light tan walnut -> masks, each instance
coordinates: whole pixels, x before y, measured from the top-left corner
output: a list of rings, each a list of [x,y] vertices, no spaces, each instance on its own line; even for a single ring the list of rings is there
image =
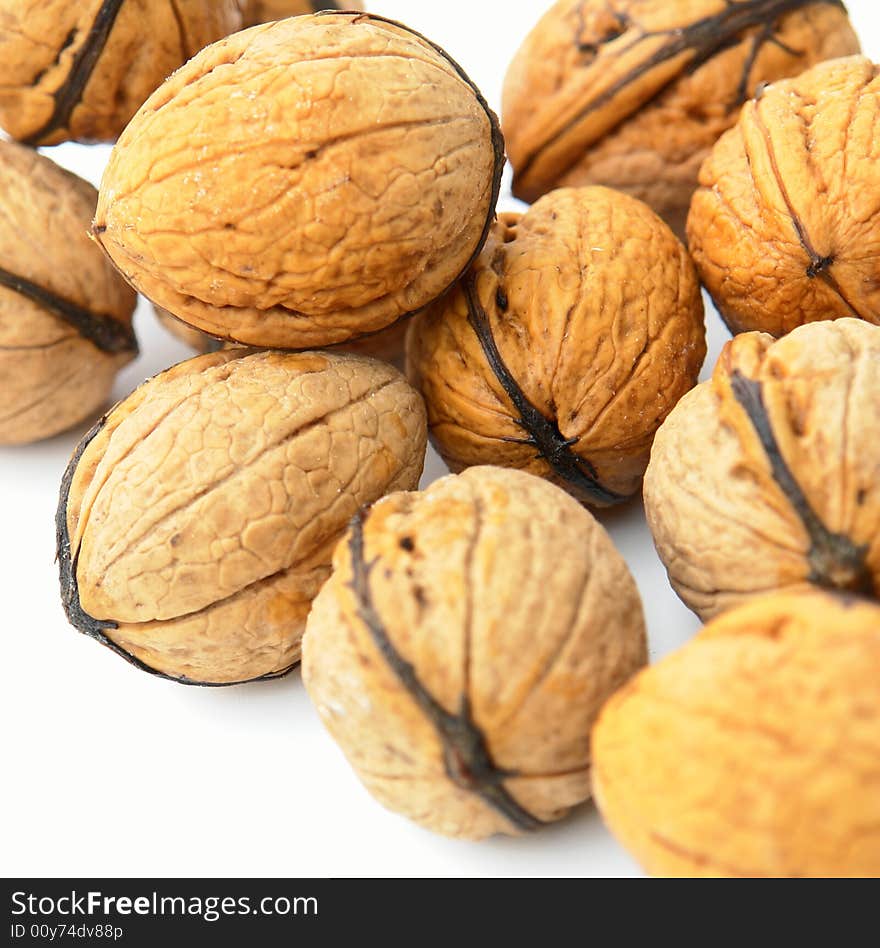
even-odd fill
[[[597,802],[609,827],[649,873],[662,876],[775,877],[877,876],[880,872],[880,705],[880,607],[853,597],[815,591],[767,596],[716,619],[683,648],[635,677],[606,704],[593,731],[593,785]]]
[[[880,170],[877,129],[880,118],[880,68],[861,56],[820,65],[795,79],[772,84],[744,108],[738,125],[720,140],[703,167],[688,221],[689,241],[702,279],[732,332],[759,330],[780,336],[803,323],[850,316],[880,325]]]
[[[332,575],[314,602],[303,645],[303,676],[320,716],[365,785],[382,804],[436,832],[475,840],[497,833],[517,834],[559,819],[589,796],[590,726],[604,700],[646,662],[645,631],[639,594],[626,566],[602,528],[575,500],[540,478],[500,468],[478,467],[437,481],[422,493],[395,493],[361,514],[335,550]]]
[[[432,301],[457,279],[481,247],[494,214],[504,151],[496,120],[475,87],[445,53],[405,27],[365,14],[323,14],[292,18],[243,31],[204,50],[170,78],[146,103],[115,146],[103,179],[93,232],[120,269],[144,295],[190,324],[220,338],[256,345],[295,349],[331,345],[381,329]]]
[[[523,44],[509,68],[504,87],[503,124],[514,175],[514,194],[530,202],[555,187],[599,184],[621,189],[649,203],[681,236],[701,163],[721,134],[735,124],[741,106],[763,82],[797,74],[821,60],[858,53],[859,45],[840,0],[560,0],[545,14]]]
[[[0,0],[0,124],[12,137],[33,145],[54,144],[68,140],[113,141],[145,100],[165,78],[201,48],[242,27],[238,0]]]
[[[502,214],[483,251],[458,288],[415,319],[408,340],[408,374],[427,400],[430,438],[453,471],[484,462],[518,468],[549,478],[583,501],[603,506],[619,502],[638,492],[655,431],[674,405],[696,382],[706,352],[702,300],[693,262],[669,229],[644,203],[604,188],[556,190],[540,200],[524,215]]]
[[[0,444],[23,444],[55,435],[96,413],[107,400],[119,369],[134,358],[138,349],[130,322],[137,298],[87,235],[98,194],[93,187],[35,152],[15,144],[0,142],[0,193],[3,207],[0,216]]]
[[[354,513],[386,492],[416,487],[422,469],[426,442],[424,409],[418,396],[395,369],[377,361],[346,354],[257,352],[235,349],[197,357],[173,367],[139,387],[84,438],[71,461],[62,486],[57,525],[62,597],[70,622],[145,670],[190,683],[224,684],[283,674],[299,659],[301,636],[311,601],[328,574],[332,550]]]
[[[244,25],[249,26],[269,22],[291,16],[315,13],[325,10],[334,11],[363,10],[364,4],[359,0],[241,0],[242,11],[244,19]]]
[[[704,620],[761,593],[808,584],[878,596],[880,587],[880,329],[852,318],[806,325],[777,341],[765,334],[749,333],[735,337],[724,349],[710,381],[700,385],[680,402],[657,433],[643,487],[647,518],[659,554],[680,597]]]

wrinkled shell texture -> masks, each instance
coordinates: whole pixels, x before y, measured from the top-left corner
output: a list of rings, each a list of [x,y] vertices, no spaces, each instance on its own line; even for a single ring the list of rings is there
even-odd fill
[[[408,339],[408,373],[427,401],[431,439],[453,471],[482,462],[514,467],[549,478],[582,499],[602,505],[615,501],[589,489],[589,479],[620,500],[638,491],[656,429],[681,396],[695,385],[705,354],[703,307],[696,272],[685,250],[662,221],[641,202],[604,188],[562,189],[542,198],[524,215],[502,214],[465,283],[414,320]],[[526,423],[485,348],[494,342],[504,366],[522,395],[557,429],[554,445],[540,450],[529,437],[543,422]],[[578,470],[561,463],[563,453],[574,457]],[[472,281],[474,299],[469,299],[467,281]]]
[[[136,297],[86,234],[97,197],[95,188],[29,149],[0,141],[0,193],[3,197],[3,212],[0,216],[0,444],[31,442],[61,432],[98,410],[108,397],[118,369],[133,358],[136,348],[130,326]],[[103,348],[83,333],[102,320],[117,328],[121,345]],[[68,303],[80,312],[85,325],[74,324],[58,309]]]
[[[229,683],[283,672],[298,660],[302,630],[311,600],[328,574],[332,548],[358,508],[390,491],[416,487],[424,462],[425,420],[420,400],[398,372],[382,363],[349,355],[253,353],[231,350],[187,360],[141,386],[113,411],[80,453],[60,511],[71,549],[66,557],[61,537],[62,585],[66,560],[75,572],[74,609],[85,612],[84,631],[102,633],[122,652],[171,677],[206,683]]]
[[[242,19],[236,0],[9,0],[0,0],[0,125],[13,137],[31,144],[53,144],[68,140],[113,141],[136,111],[165,78],[202,47],[240,28]]]
[[[806,322],[852,316],[880,325],[880,135],[880,68],[863,57],[852,57],[816,67],[801,77],[772,85],[744,108],[738,126],[722,138],[703,167],[688,222],[690,244],[703,281],[732,332],[759,330],[779,336]]]
[[[139,291],[180,318],[216,336],[257,345],[297,348],[329,345],[382,328],[433,300],[456,279],[480,247],[497,195],[502,157],[500,135],[485,102],[446,56],[404,27],[370,16],[336,14],[299,17],[252,28],[205,49],[165,83],[136,116],[115,147],[102,182],[95,231],[110,256]]]
[[[241,0],[245,27],[281,19],[286,17],[314,13],[324,10],[362,10],[364,5],[358,0]]]
[[[650,874],[665,876],[779,877],[876,876],[880,873],[880,706],[880,608],[871,603],[815,592],[764,597],[715,621],[679,651],[639,674],[607,703],[593,732],[593,784],[597,802],[610,828]]]
[[[445,835],[477,839],[496,833],[516,833],[559,818],[589,796],[589,729],[603,701],[647,660],[640,596],[625,564],[601,526],[571,498],[545,481],[520,472],[481,466],[437,481],[422,493],[397,493],[376,504],[335,550],[332,576],[315,600],[304,641],[303,670],[305,685],[322,719],[371,793],[385,806]]]
[[[508,151],[514,170],[514,193],[528,202],[558,186],[605,185],[626,191],[650,204],[681,235],[701,163],[719,136],[735,123],[741,105],[762,82],[797,74],[822,60],[857,53],[860,47],[841,3],[810,0],[702,0],[560,0],[544,15],[518,52],[505,79],[502,115]]]
[[[724,348],[711,381],[701,384],[681,401],[657,434],[645,479],[644,496],[648,523],[672,584],[687,605],[705,619],[763,592],[813,583],[877,596],[880,588],[880,330],[854,318],[806,325],[780,340],[756,332],[737,336]]]

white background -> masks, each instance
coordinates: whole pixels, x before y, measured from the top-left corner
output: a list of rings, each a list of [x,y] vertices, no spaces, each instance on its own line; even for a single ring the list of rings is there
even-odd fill
[[[0,783],[4,824],[0,870],[6,876],[212,876],[637,875],[640,871],[604,829],[593,805],[584,806],[572,817],[527,839],[499,838],[477,844],[451,841],[431,834],[382,809],[368,796],[319,722],[296,672],[279,681],[218,690],[186,687],[148,677],[67,625],[59,603],[53,525],[59,479],[83,427],[35,447],[0,449],[2,682],[3,774]],[[464,67],[498,112],[504,70],[519,43],[548,3],[537,0],[375,0],[370,9],[404,21],[446,48]],[[690,638],[699,625],[672,593],[652,545],[638,501],[600,516],[636,575],[646,610],[654,660]],[[142,301],[135,321],[143,354],[119,379],[113,396],[124,397],[139,381],[192,354],[158,327]],[[55,159],[97,183],[109,149],[67,145],[48,151]],[[880,19],[875,0],[849,0],[850,11],[867,53],[880,59]],[[727,336],[711,306],[707,313],[709,344],[705,378]],[[445,472],[431,450],[424,482]],[[516,207],[507,191],[501,207]]]

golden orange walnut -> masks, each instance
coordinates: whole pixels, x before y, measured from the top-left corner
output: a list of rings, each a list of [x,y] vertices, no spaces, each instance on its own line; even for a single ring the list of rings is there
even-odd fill
[[[880,606],[854,597],[815,591],[767,596],[717,618],[682,649],[636,676],[606,704],[593,731],[593,784],[597,803],[610,829],[650,874],[662,876],[780,877],[877,876],[880,872],[880,689]]]
[[[688,238],[698,269],[721,314],[733,332],[757,330],[780,336],[805,322],[855,316],[880,325],[880,172],[876,152],[876,129],[880,120],[880,68],[861,56],[819,65],[800,77],[771,85],[744,108],[738,126],[720,140],[702,169],[688,222]]]
[[[415,319],[408,335],[407,373],[426,399],[431,439],[452,470],[488,463],[523,469],[554,481],[582,501],[604,506],[624,500],[638,491],[655,431],[680,397],[696,383],[705,352],[702,300],[693,263],[667,226],[644,203],[605,188],[561,189],[540,199],[525,215],[501,214],[480,257],[456,289]]]
[[[504,151],[496,120],[476,88],[445,53],[405,27],[369,15],[329,14],[291,18],[246,30],[205,49],[171,77],[144,105],[115,146],[102,182],[93,233],[123,273],[146,296],[187,323],[220,338],[254,345],[296,349],[330,345],[377,331],[432,301],[453,283],[479,251],[494,215]]]
[[[505,80],[502,110],[505,136],[514,173],[514,194],[529,202],[556,187],[599,184],[621,189],[647,202],[681,235],[700,165],[719,136],[736,122],[740,107],[762,83],[797,74],[821,60],[858,53],[859,44],[840,0],[626,0],[560,0],[543,16],[517,53]]]

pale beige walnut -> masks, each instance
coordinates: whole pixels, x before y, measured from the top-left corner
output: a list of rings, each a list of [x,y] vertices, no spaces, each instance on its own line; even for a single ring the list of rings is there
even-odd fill
[[[95,413],[106,402],[119,369],[134,358],[138,350],[130,322],[137,298],[87,235],[98,194],[92,186],[35,152],[15,144],[0,142],[0,351],[0,444],[23,444],[55,435]]]
[[[494,212],[504,151],[495,119],[476,89],[445,53],[405,27],[369,15],[331,14],[291,18],[241,32],[202,51],[152,95],[118,141],[104,175],[94,232],[115,263],[139,290],[182,320],[213,335],[238,342],[295,349],[334,344],[378,330],[432,301],[453,283],[481,247]]]
[[[606,704],[593,731],[593,786],[597,802],[609,827],[649,873],[660,876],[773,877],[879,876],[880,872],[880,667],[880,607],[853,597],[815,591],[802,594],[778,594],[762,598],[718,618],[682,649],[636,676]]]
[[[242,11],[244,19],[244,25],[249,26],[281,19],[291,16],[316,13],[322,10],[363,10],[364,4],[358,0],[241,0]]]
[[[54,144],[68,140],[113,141],[145,100],[167,76],[204,46],[242,27],[238,0],[0,0],[0,124],[12,137],[34,145]]]
[[[688,221],[689,241],[702,279],[732,332],[760,330],[778,337],[807,322],[851,316],[880,325],[880,171],[877,128],[880,123],[880,68],[863,57],[852,57],[820,65],[795,79],[773,84],[744,108],[738,126],[720,140],[703,167]]]
[[[514,174],[514,194],[530,202],[555,187],[600,184],[623,190],[649,203],[681,236],[701,163],[721,134],[735,124],[741,106],[763,82],[797,74],[819,61],[859,52],[859,44],[840,0],[560,0],[545,14],[522,45],[508,71],[503,94],[503,125]]]
[[[624,500],[639,490],[654,433],[673,406],[696,382],[706,352],[702,300],[696,273],[687,252],[667,227],[646,205],[626,195],[599,187],[557,190],[539,200],[525,215],[501,214],[483,251],[459,287],[415,320],[408,339],[408,373],[427,401],[431,439],[453,471],[484,462],[523,469],[551,479],[583,501],[603,506]]]
[[[116,407],[79,445],[63,482],[58,515],[58,544],[63,600],[70,622],[147,670],[191,683],[225,684],[285,673],[299,658],[301,636],[311,601],[327,576],[333,547],[357,509],[391,491],[416,487],[423,466],[426,438],[422,401],[395,369],[377,361],[345,354],[256,352],[239,349],[195,357],[151,379]]]
[[[625,564],[601,526],[577,502],[546,481],[521,472],[477,466],[435,482],[425,492],[392,494],[356,519],[334,554],[333,574],[315,600],[303,644],[303,680],[321,718],[370,792],[385,806],[447,836],[478,839],[497,833],[517,834],[559,819],[589,796],[589,729],[603,701],[646,662],[645,631],[639,594]]]
[[[399,320],[390,326],[377,332],[330,348],[340,351],[347,351],[388,362],[402,370],[404,365],[404,345],[408,322],[404,320]],[[215,351],[224,347],[233,347],[237,344],[218,339],[188,325],[160,307],[154,307],[157,318],[164,328],[182,342],[198,352],[204,353]]]
[[[683,398],[657,433],[644,483],[644,499],[649,526],[671,582],[686,604],[705,619],[763,592],[811,584],[877,596],[880,587],[880,329],[853,318],[805,325],[777,342],[767,334],[749,333],[735,337],[724,349],[711,379]]]

